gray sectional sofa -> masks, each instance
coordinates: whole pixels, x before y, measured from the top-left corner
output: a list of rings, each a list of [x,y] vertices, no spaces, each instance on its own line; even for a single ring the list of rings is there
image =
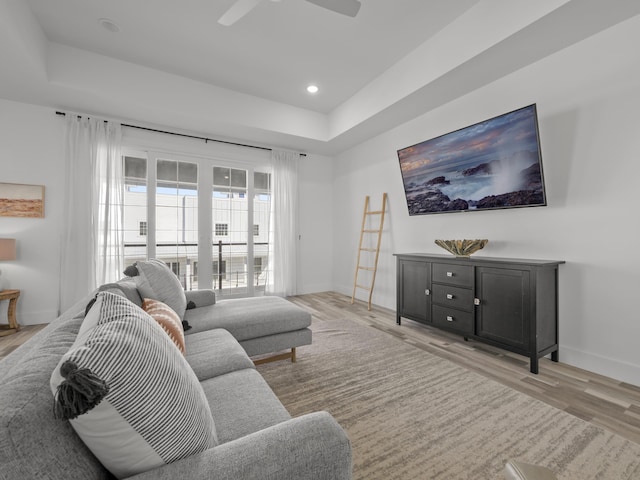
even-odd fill
[[[102,288],[94,305],[85,311],[90,295],[55,319],[44,329],[0,362],[0,478],[4,480],[23,479],[95,479],[120,478],[153,479],[351,479],[351,444],[345,432],[326,411],[292,418],[258,372],[249,356],[274,352],[307,344],[311,341],[308,314],[284,299],[267,297],[216,302],[212,291],[191,292],[182,317],[193,327],[184,334],[184,355],[171,343],[171,339],[136,303],[141,284],[128,280]],[[165,393],[151,401],[140,392],[143,402],[125,398],[123,409],[147,409],[138,416],[146,423],[156,414],[161,421],[153,429],[161,444],[174,435],[178,438],[187,422],[178,419],[189,416],[190,402],[204,398],[206,415],[215,432],[206,431],[207,438],[187,438],[187,454],[160,453],[160,464],[149,467],[134,465],[131,469],[105,468],[114,458],[97,459],[103,454],[93,449],[92,439],[83,437],[81,420],[119,409],[117,376],[138,378],[134,391],[145,389],[155,381],[159,388],[170,388],[174,381],[153,369],[166,356],[171,357],[170,368],[178,366],[179,382],[189,383],[194,395],[180,399],[173,411],[168,408],[170,394]],[[116,347],[117,358],[133,352],[133,357],[157,344],[160,352],[169,352],[159,357],[126,358],[112,378],[98,369],[106,363],[100,356],[93,370],[95,378],[104,382],[108,393],[68,420],[53,417],[72,393],[61,394],[61,385],[72,386],[70,370],[92,372],[78,366],[95,345],[111,341],[112,332],[118,325],[133,326],[151,334]],[[116,420],[102,418],[98,434],[119,422],[127,426],[127,414],[118,411]],[[128,439],[115,447],[136,459],[136,445],[127,445]],[[143,453],[155,455],[159,449],[152,438]],[[213,429],[199,419],[194,429]],[[148,440],[137,428],[131,438],[138,436],[143,443]]]
[[[184,318],[191,328],[184,333],[188,336],[214,328],[221,328],[229,331],[244,349],[249,356],[262,356],[288,349],[288,354],[279,354],[272,357],[276,359],[290,358],[295,361],[297,347],[311,344],[312,334],[310,329],[311,315],[307,312],[279,297],[270,296],[223,300],[216,302],[215,292],[207,290],[185,292],[187,300],[198,307],[185,310]]]

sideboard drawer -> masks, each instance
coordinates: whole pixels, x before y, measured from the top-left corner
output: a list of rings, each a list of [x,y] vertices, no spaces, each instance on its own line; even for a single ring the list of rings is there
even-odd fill
[[[434,263],[432,266],[432,281],[442,283],[467,287],[471,287],[473,284],[474,275],[472,266],[438,263]]]
[[[465,312],[437,305],[433,305],[433,322],[434,326],[443,327],[450,329],[454,329],[461,333],[472,335],[474,334],[474,320],[473,313],[469,312]]]
[[[432,288],[432,301],[437,304],[451,308],[461,309],[469,312],[473,311],[473,295],[471,289],[433,283]]]

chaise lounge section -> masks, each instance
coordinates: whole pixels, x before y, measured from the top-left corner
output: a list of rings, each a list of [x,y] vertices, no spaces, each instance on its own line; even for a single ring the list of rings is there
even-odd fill
[[[257,360],[256,364],[277,360],[289,359],[296,362],[296,348],[312,343],[312,333],[309,327],[311,323],[311,314],[280,297],[254,297],[216,301],[214,291],[200,291],[186,292],[187,298],[196,308],[186,310],[184,319],[192,327],[184,333],[189,337],[194,334],[215,328],[222,328],[231,333],[244,349],[249,356],[261,356],[285,350],[290,351]]]

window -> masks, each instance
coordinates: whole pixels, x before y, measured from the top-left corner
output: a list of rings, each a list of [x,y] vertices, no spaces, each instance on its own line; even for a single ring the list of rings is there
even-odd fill
[[[125,169],[125,250],[126,266],[147,258],[158,258],[167,264],[177,276],[186,290],[213,287],[221,297],[248,296],[264,290],[267,279],[270,206],[270,173],[259,171],[252,166],[237,168],[213,163],[210,159],[176,154],[163,154],[151,152],[127,152],[123,158]],[[206,238],[212,242],[200,243]]]
[[[255,257],[254,260],[254,281],[256,286],[260,286],[261,279],[263,275],[263,263],[266,259],[267,258],[259,257]],[[264,280],[262,284],[264,285]]]
[[[263,172],[254,172],[253,217],[253,230],[254,260],[253,264],[255,287],[258,290],[264,290],[267,281],[269,277],[268,265],[269,249],[269,234],[271,210],[271,174]]]
[[[183,286],[187,290],[198,288],[197,280],[194,279],[191,266],[198,258],[198,165],[194,163],[163,158],[156,161],[156,168],[157,176],[155,197],[156,209],[155,215],[156,247],[156,258],[160,259],[171,265]]]
[[[148,233],[147,190],[147,159],[140,156],[126,156],[123,158],[124,166],[125,185],[124,200],[124,250],[125,266],[131,265],[136,262],[147,258],[147,244],[146,237]]]
[[[249,293],[247,278],[248,271],[246,265],[247,258],[251,254],[248,242],[248,221],[249,207],[246,195],[248,188],[248,170],[218,166],[213,166],[212,203],[212,221],[215,225],[214,246],[213,257],[219,259],[219,265],[225,264],[224,276],[221,271],[218,276],[218,284],[213,287],[220,290],[223,295],[245,295]],[[221,239],[221,235],[227,238]]]
[[[180,263],[178,262],[165,262],[167,266],[171,269],[174,274],[180,278]]]
[[[224,223],[216,223],[215,226],[215,235],[218,236],[228,236],[228,224]]]
[[[221,261],[223,262],[215,261],[213,263],[214,285],[218,283],[218,279],[222,279],[222,280],[226,279],[226,261]]]

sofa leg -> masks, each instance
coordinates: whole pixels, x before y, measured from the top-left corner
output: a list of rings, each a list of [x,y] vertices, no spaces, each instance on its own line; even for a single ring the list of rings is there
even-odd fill
[[[259,365],[272,362],[281,360],[290,359],[294,364],[296,361],[296,349],[297,348],[293,347],[290,352],[276,355],[269,357],[259,359],[253,361],[254,365]]]

